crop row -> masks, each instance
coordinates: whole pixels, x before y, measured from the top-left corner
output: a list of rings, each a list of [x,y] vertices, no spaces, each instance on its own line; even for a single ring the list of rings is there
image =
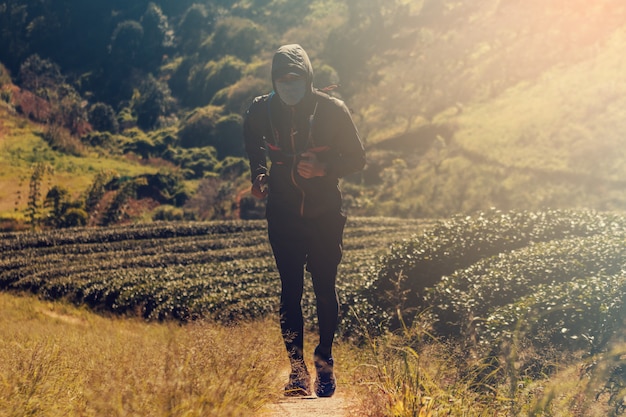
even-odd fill
[[[340,329],[345,336],[358,332],[363,324],[375,328],[397,327],[397,311],[408,325],[414,316],[427,309],[437,332],[453,337],[459,335],[492,347],[514,334],[521,334],[538,342],[557,343],[586,340],[584,347],[597,351],[610,339],[615,325],[624,319],[623,273],[626,268],[626,220],[618,215],[585,211],[502,212],[494,211],[432,223],[413,220],[370,218],[349,219],[344,239],[344,257],[339,269],[338,284],[343,318]],[[276,313],[280,286],[263,221],[244,222],[162,223],[106,229],[83,229],[1,235],[0,289],[33,292],[50,299],[65,299],[103,311],[142,316],[148,319],[189,319],[208,318],[227,321]],[[303,307],[308,323],[315,323],[315,299],[309,279],[305,284]]]
[[[544,319],[558,310],[563,314],[562,320],[550,322],[554,335],[548,338],[552,344],[557,341],[571,343],[575,340],[587,341],[587,347],[607,341],[601,336],[609,331],[608,326],[600,326],[601,322],[619,317],[607,307],[615,296],[611,291],[623,291],[623,274],[626,269],[626,233],[611,235],[598,235],[538,243],[521,249],[484,259],[467,268],[444,277],[426,296],[439,320],[438,327],[441,333],[454,334],[459,333],[467,337],[473,336],[484,344],[491,345],[505,335],[520,329],[520,323],[538,322],[528,311],[531,306]],[[572,297],[578,297],[578,307],[587,313],[581,315],[572,311],[566,314],[566,305],[572,305]],[[544,329],[540,338],[537,329],[523,333],[537,341],[547,338],[548,330]],[[587,308],[598,298],[601,302],[598,310],[592,311]],[[588,299],[576,294],[575,288],[588,290]],[[545,305],[545,312],[540,312],[539,305]],[[598,285],[600,275],[604,281]],[[567,339],[560,337],[567,333]],[[553,304],[547,303],[548,298]]]
[[[387,310],[395,308],[394,300],[387,296],[388,292],[403,293],[406,307],[415,311],[425,308],[424,296],[428,289],[438,284],[444,276],[452,274],[458,270],[468,268],[482,259],[494,256],[541,242],[556,241],[576,237],[619,234],[626,230],[626,222],[620,215],[585,211],[549,210],[538,212],[502,212],[494,210],[471,216],[457,216],[441,222],[421,235],[394,245],[382,261],[376,278],[369,291],[374,303],[383,306]]]
[[[205,317],[228,321],[265,315],[276,312],[280,286],[263,221],[246,222],[205,223],[157,223],[107,229],[79,229],[3,235],[0,246],[5,248],[0,256],[0,288],[33,292],[49,299],[64,299],[102,311],[142,316],[148,319],[172,319],[186,320]],[[353,294],[362,291],[373,267],[392,242],[416,235],[422,222],[390,219],[350,219],[347,225],[344,242],[345,252],[339,275],[338,284],[341,299],[349,303],[360,298]],[[308,281],[303,304],[306,315],[315,318],[314,299],[311,285]],[[349,320],[354,308],[345,308]],[[372,309],[365,305],[360,309],[369,313]]]

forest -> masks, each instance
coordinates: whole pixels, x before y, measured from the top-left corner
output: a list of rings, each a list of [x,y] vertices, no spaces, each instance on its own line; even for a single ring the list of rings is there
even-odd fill
[[[624,91],[626,6],[617,0],[593,2],[552,0],[548,1],[320,0],[311,2],[274,0],[93,2],[12,0],[0,2],[0,110],[4,168],[0,173],[0,216],[8,228],[110,224],[141,219],[218,219],[262,217],[263,204],[248,196],[247,160],[242,148],[241,125],[246,108],[254,97],[270,91],[269,68],[273,51],[283,43],[300,43],[308,52],[315,68],[315,87],[337,86],[332,93],[347,101],[366,147],[369,161],[364,171],[341,181],[347,211],[353,215],[431,218],[488,209],[591,208],[601,210],[623,210],[625,201]]]

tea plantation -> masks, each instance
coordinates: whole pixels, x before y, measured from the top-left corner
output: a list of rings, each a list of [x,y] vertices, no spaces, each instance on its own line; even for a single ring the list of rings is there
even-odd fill
[[[345,252],[338,281],[342,310],[341,334],[359,337],[366,328],[371,331],[397,327],[427,318],[435,335],[458,338],[475,349],[491,350],[512,338],[526,337],[539,348],[550,346],[586,350],[592,353],[602,349],[624,322],[626,295],[626,219],[620,215],[587,211],[500,212],[495,210],[465,217],[461,216],[439,221],[374,218],[355,218],[348,221],[344,240]],[[276,314],[280,285],[262,220],[196,223],[159,223],[101,228],[70,229],[32,233],[0,233],[0,289],[7,291],[29,291],[47,299],[64,299],[103,312],[139,316],[152,320],[193,320],[202,318],[227,322]],[[309,323],[315,323],[314,295],[308,279],[303,305]]]
[[[102,228],[67,229],[34,233],[16,233],[0,234],[0,286],[1,290],[30,291],[48,299],[62,299],[89,306],[97,311],[139,316],[156,320],[171,319],[187,321],[202,318],[229,321],[259,317],[277,312],[280,284],[267,238],[265,221],[227,221],[199,223],[159,223]],[[355,311],[371,314],[369,300],[364,298],[363,291],[378,259],[393,241],[411,237],[430,223],[422,221],[374,218],[349,219],[344,240],[345,252],[338,283],[342,303],[353,307],[345,310],[347,326],[353,322]],[[313,288],[308,279],[303,304],[306,316],[315,317]]]

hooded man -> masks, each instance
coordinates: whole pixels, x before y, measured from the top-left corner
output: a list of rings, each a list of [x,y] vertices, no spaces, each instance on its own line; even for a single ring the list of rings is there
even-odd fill
[[[335,393],[336,383],[333,368],[332,346],[338,321],[339,304],[335,286],[337,271],[342,255],[342,237],[346,218],[342,210],[342,199],[338,184],[339,178],[361,170],[365,164],[365,152],[349,111],[343,102],[313,88],[313,71],[308,55],[299,44],[283,45],[274,54],[271,72],[274,91],[254,99],[246,114],[244,125],[245,148],[250,161],[252,194],[258,198],[267,198],[266,211],[269,239],[281,280],[280,319],[281,329],[291,366],[289,381],[285,388],[285,396],[311,395],[310,377],[303,357],[304,345],[303,341],[304,327],[301,305],[305,268],[311,274],[316,300],[319,331],[319,343],[313,352],[316,375],[314,390],[318,397],[330,397]],[[270,170],[267,165],[267,156],[271,162]]]

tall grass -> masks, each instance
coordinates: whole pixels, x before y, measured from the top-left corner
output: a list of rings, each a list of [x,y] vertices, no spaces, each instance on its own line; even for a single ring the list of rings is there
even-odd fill
[[[519,367],[522,357],[536,354],[530,347],[519,347],[497,357],[481,357],[462,349],[459,343],[439,340],[431,336],[426,321],[418,319],[413,327],[406,327],[399,333],[372,338],[361,348],[351,347],[349,366],[354,366],[348,373],[361,387],[361,404],[359,412],[361,416],[426,417],[616,417],[626,414],[626,342],[618,337],[609,351],[591,357],[583,353],[567,355],[555,355],[553,372],[541,378],[531,378]]]
[[[266,321],[227,327],[204,323],[181,326],[174,324],[149,324],[136,320],[102,317],[60,304],[43,303],[35,299],[0,294],[0,327],[2,331],[0,342],[0,414],[7,417],[28,416],[238,416],[253,415],[265,402],[270,401],[280,392],[281,379],[277,377],[284,365],[279,331],[274,323]]]
[[[4,417],[43,416],[155,416],[264,416],[264,404],[277,401],[281,396],[287,365],[279,328],[274,319],[243,323],[227,327],[207,322],[182,325],[170,323],[148,323],[135,319],[107,318],[65,304],[44,302],[32,297],[0,293],[0,415]],[[542,379],[528,380],[516,367],[516,357],[533,353],[520,350],[510,357],[491,362],[463,351],[457,344],[437,340],[430,335],[428,324],[417,319],[417,324],[398,333],[369,338],[363,345],[340,341],[335,348],[339,393],[352,404],[347,415],[363,417],[499,417],[508,416],[531,417],[547,416],[580,417],[618,416],[621,409],[623,371],[626,367],[626,344],[618,340],[608,352],[594,357],[570,356],[555,364],[556,371]],[[314,347],[315,335],[308,332],[306,348]]]

